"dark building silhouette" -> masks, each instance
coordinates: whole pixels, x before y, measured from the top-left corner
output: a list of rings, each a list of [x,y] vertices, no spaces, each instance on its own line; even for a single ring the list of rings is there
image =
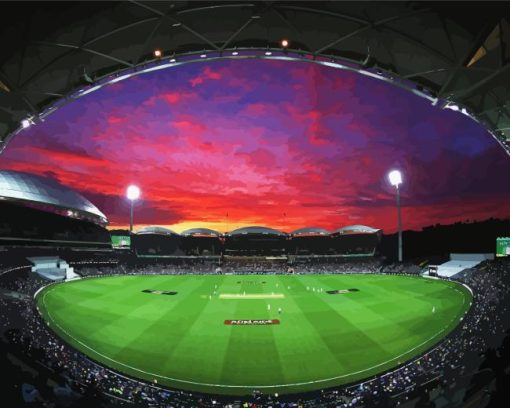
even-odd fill
[[[417,258],[434,256],[445,257],[451,253],[494,253],[496,248],[496,238],[510,236],[510,220],[501,220],[492,218],[484,221],[467,223],[460,222],[448,225],[442,225],[438,224],[425,227],[420,231],[403,231],[403,255],[405,259],[412,260]],[[382,255],[393,261],[397,255],[397,234],[391,234],[382,236],[380,249]]]

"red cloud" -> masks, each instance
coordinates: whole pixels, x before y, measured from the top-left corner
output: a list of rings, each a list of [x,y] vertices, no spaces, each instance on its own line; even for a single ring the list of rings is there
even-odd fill
[[[28,154],[39,155],[48,158],[54,161],[55,163],[60,164],[68,163],[68,164],[97,167],[109,166],[111,162],[98,157],[94,157],[84,154],[63,151],[53,150],[43,148],[34,146],[27,146],[26,149]]]
[[[253,115],[262,115],[266,113],[267,111],[267,107],[265,104],[259,103],[255,103],[247,105],[244,111],[248,114]]]
[[[157,101],[163,101],[170,105],[175,105],[180,103],[197,97],[197,94],[193,92],[177,91],[172,92],[165,92],[159,93],[150,97],[142,103],[147,107],[154,107]]]
[[[175,93],[170,93],[162,94],[161,97],[163,99],[170,104],[174,104],[178,103],[181,99],[181,94],[174,92]]]
[[[108,115],[107,120],[108,123],[114,125],[122,123],[126,121],[126,119],[127,118],[113,115]]]
[[[189,80],[189,84],[190,83],[192,87],[194,87],[201,84],[207,80],[218,80],[222,78],[222,75],[218,72],[210,70],[212,69],[208,66],[206,66],[202,72],[197,76],[196,77]]]

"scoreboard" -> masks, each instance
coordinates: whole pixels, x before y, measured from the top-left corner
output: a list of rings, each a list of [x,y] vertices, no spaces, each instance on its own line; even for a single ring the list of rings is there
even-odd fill
[[[112,244],[113,248],[123,248],[130,247],[131,243],[131,238],[128,236],[123,236],[113,235],[111,236]]]
[[[510,237],[502,237],[496,239],[496,255],[497,257],[501,257],[510,256]]]

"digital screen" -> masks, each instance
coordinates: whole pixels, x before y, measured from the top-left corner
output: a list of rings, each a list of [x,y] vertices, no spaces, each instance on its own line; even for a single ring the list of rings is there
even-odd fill
[[[131,243],[130,240],[130,236],[124,236],[112,235],[111,238],[112,242],[112,246],[115,248],[126,247],[130,247]]]
[[[497,238],[496,243],[496,255],[497,257],[501,257],[510,256],[510,237],[504,237],[500,238]]]

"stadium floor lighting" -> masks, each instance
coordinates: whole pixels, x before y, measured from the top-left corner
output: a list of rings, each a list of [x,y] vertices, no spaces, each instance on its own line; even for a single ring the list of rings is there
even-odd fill
[[[317,390],[358,381],[386,371],[422,354],[439,342],[458,325],[469,308],[472,297],[468,288],[454,282],[407,276],[354,274],[350,275],[250,275],[250,281],[261,281],[260,285],[244,285],[239,283],[240,276],[212,275],[147,275],[92,278],[51,285],[39,292],[36,298],[39,310],[54,331],[73,346],[94,360],[128,375],[173,388],[224,395],[246,395],[258,390],[266,394],[285,394]],[[223,299],[219,296],[226,293],[269,295],[259,299]],[[272,292],[285,294],[283,298],[271,299]],[[176,291],[173,296],[158,294],[165,291]]]

